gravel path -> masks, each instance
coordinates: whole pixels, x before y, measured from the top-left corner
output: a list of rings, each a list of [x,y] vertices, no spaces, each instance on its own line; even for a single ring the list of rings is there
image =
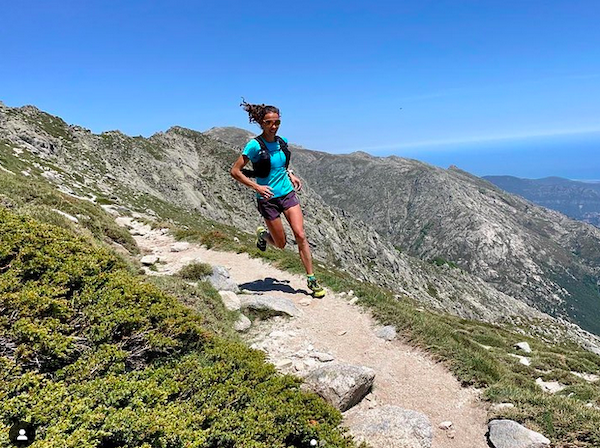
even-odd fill
[[[192,243],[185,251],[172,252],[171,247],[175,241],[169,234],[149,228],[128,218],[118,218],[117,222],[130,227],[140,249],[145,253],[159,256],[158,272],[148,271],[152,274],[172,274],[193,260],[226,267],[234,280],[243,288],[292,299],[302,312],[300,316],[292,319],[276,318],[256,323],[246,336],[249,344],[268,353],[269,359],[283,371],[303,376],[317,360],[297,361],[299,352],[316,352],[331,355],[336,361],[366,366],[376,370],[374,389],[360,404],[345,413],[345,423],[351,427],[357,409],[382,405],[395,405],[423,413],[429,418],[434,430],[433,448],[487,448],[485,434],[487,430],[486,411],[479,400],[477,390],[463,387],[443,365],[434,361],[428,354],[399,340],[386,341],[374,335],[378,326],[364,309],[351,303],[348,294],[340,295],[329,292],[324,299],[313,299],[308,293],[304,277],[284,272],[248,255],[213,251]],[[439,428],[440,422],[451,421],[453,425],[449,431]]]

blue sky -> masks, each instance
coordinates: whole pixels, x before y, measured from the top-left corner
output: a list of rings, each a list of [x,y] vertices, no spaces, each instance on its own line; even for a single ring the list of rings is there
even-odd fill
[[[600,2],[591,1],[485,1],[282,1],[270,2],[212,1],[46,1],[5,2],[0,37],[0,100],[13,107],[30,104],[97,132],[118,129],[129,135],[148,135],[179,125],[202,131],[215,126],[237,126],[256,131],[239,107],[240,99],[277,105],[283,112],[280,134],[305,147],[339,154],[362,149],[375,155],[397,154],[444,166],[454,164],[477,175],[506,174],[528,177],[555,175],[581,179],[600,178],[600,157],[590,158],[600,146]]]

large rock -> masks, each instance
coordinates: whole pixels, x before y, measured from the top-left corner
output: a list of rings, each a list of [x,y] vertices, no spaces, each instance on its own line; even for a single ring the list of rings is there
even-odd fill
[[[172,252],[182,252],[187,250],[190,248],[190,244],[187,242],[183,241],[181,242],[177,242],[171,245],[170,250]]]
[[[397,332],[395,326],[389,325],[377,329],[375,333],[377,337],[383,339],[387,341],[391,341],[395,339],[397,336]]]
[[[550,446],[550,441],[542,435],[525,427],[514,421],[510,420],[493,420],[489,422],[489,432],[488,436],[490,444],[494,448],[542,448]]]
[[[267,312],[274,315],[287,315],[293,317],[300,315],[300,311],[291,300],[280,297],[264,295],[238,295],[242,309],[248,309]]]
[[[377,408],[360,411],[354,414],[349,425],[350,431],[358,443],[364,441],[374,448],[431,448],[433,436],[432,425],[426,416],[418,412],[401,408],[397,406],[383,406]]]
[[[375,371],[367,367],[342,364],[323,366],[311,372],[306,378],[303,387],[318,394],[328,402],[341,411],[346,411],[361,401],[371,388],[375,377]]]
[[[150,266],[158,262],[159,261],[159,257],[155,255],[144,255],[140,260],[141,264],[145,266]]]
[[[237,284],[231,279],[229,271],[225,267],[217,265],[213,265],[213,272],[208,278],[208,280],[214,288],[218,291],[231,291],[236,293],[239,292],[239,288]]]
[[[532,353],[532,351],[529,344],[526,342],[515,343],[514,347],[526,353]]]
[[[242,314],[241,314],[238,319],[234,324],[234,329],[239,332],[244,332],[250,328],[252,324],[249,318]]]
[[[224,305],[228,310],[235,311],[240,310],[241,306],[241,302],[238,296],[232,291],[219,291],[219,294]]]

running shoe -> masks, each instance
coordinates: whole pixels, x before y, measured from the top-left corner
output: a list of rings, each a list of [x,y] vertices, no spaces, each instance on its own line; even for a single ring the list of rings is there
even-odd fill
[[[312,292],[313,296],[316,298],[321,298],[325,296],[325,291],[319,284],[315,277],[308,277],[307,281],[307,285]]]
[[[256,243],[257,248],[262,251],[265,251],[267,246],[267,242],[264,238],[267,232],[265,228],[261,226],[259,226],[256,231],[257,240]]]

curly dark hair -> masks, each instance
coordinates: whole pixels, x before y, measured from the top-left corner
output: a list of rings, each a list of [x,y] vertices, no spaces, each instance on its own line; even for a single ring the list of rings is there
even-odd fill
[[[260,126],[264,118],[267,113],[276,113],[281,116],[279,109],[275,106],[262,104],[253,104],[247,103],[242,97],[242,103],[239,105],[249,114],[249,123],[256,123]]]

